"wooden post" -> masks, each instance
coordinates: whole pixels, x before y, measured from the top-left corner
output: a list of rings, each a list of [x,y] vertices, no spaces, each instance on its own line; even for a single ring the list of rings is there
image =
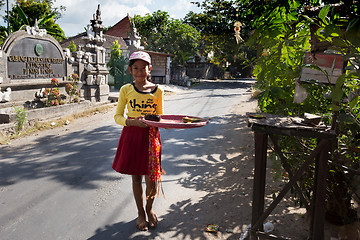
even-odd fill
[[[252,213],[252,221],[251,223],[253,227],[257,221],[264,211],[264,204],[265,188],[266,172],[267,150],[267,146],[268,134],[261,132],[255,132],[255,162],[254,179],[253,190]],[[256,229],[251,229],[254,231],[250,231],[250,239],[257,239],[253,232],[259,230],[263,231],[262,226]]]
[[[320,140],[328,142],[326,143],[323,149],[320,153],[318,158],[316,162],[315,175],[314,189],[311,214],[310,239],[315,240],[324,240],[324,225],[325,213],[326,207],[325,209],[326,187],[326,181],[328,170],[328,161],[330,156],[329,152],[331,148],[331,140],[325,139],[327,140]]]

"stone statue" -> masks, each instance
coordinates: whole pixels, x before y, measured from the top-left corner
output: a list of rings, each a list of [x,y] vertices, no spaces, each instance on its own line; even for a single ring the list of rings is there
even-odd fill
[[[71,52],[69,48],[66,48],[62,51],[64,51],[64,54],[66,58],[70,58],[71,56]]]
[[[130,20],[131,26],[130,40],[132,37],[134,40],[141,39],[141,38],[138,33],[134,22],[133,20]]]
[[[91,29],[91,24],[88,24],[86,29],[87,37],[91,40],[95,39],[94,38],[94,34],[93,36]]]
[[[11,88],[7,87],[5,92],[1,92],[1,87],[0,90],[0,102],[9,102],[11,98]]]
[[[44,29],[40,29],[38,25],[37,19],[36,18],[35,23],[33,27],[27,26],[25,28],[26,32],[29,34],[36,36],[36,35],[41,36],[42,36],[46,35],[47,31]]]

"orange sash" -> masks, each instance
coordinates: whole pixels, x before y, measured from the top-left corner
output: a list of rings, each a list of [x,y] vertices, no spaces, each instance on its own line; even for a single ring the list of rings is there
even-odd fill
[[[154,127],[150,127],[149,132],[149,176],[150,180],[155,182],[158,187],[157,195],[159,196],[159,190],[161,189],[162,192],[165,199],[165,197],[162,186],[161,177],[162,174],[166,174],[164,170],[162,169],[161,164],[161,149],[160,134],[158,128]],[[147,198],[149,197],[148,195]]]

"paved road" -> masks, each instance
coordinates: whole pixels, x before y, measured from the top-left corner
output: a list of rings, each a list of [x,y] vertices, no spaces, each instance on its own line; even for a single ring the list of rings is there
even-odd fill
[[[167,173],[163,178],[163,183],[166,199],[160,197],[156,199],[154,206],[160,221],[159,226],[154,230],[146,232],[138,232],[135,228],[136,210],[131,190],[131,177],[118,174],[112,170],[111,166],[117,143],[122,127],[113,123],[113,111],[95,116],[64,127],[55,134],[51,131],[28,137],[23,141],[15,141],[7,146],[0,146],[0,239],[13,240],[97,239],[205,239],[201,230],[205,224],[206,212],[198,212],[194,204],[204,198],[212,190],[205,187],[202,181],[206,175],[211,174],[210,169],[213,164],[221,160],[221,156],[214,149],[220,148],[232,149],[235,143],[227,139],[222,133],[234,115],[234,109],[248,103],[250,82],[215,81],[217,82],[206,82],[193,88],[165,95],[165,114],[183,114],[210,118],[210,124],[197,129],[161,129],[163,148],[163,167]]]

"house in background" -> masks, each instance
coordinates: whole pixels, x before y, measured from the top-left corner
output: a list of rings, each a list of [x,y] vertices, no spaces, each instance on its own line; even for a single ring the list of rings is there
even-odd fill
[[[171,54],[162,53],[150,51],[146,51],[142,45],[141,47],[141,38],[138,34],[136,28],[132,22],[130,17],[128,14],[127,16],[111,27],[103,34],[106,40],[103,45],[106,50],[105,62],[108,62],[110,58],[111,47],[114,43],[117,40],[120,45],[120,48],[124,57],[129,58],[130,54],[136,51],[141,50],[147,52],[151,56],[152,60],[152,69],[151,73],[153,82],[155,83],[170,84],[170,72]],[[61,42],[60,44],[63,48],[67,48],[73,41],[76,46],[78,51],[85,42],[82,38],[87,36],[87,32],[84,32],[69,38]],[[114,84],[114,80],[112,76],[109,76],[109,83],[110,85]]]
[[[151,56],[152,62],[152,71],[151,69],[152,80],[156,83],[170,84],[170,72],[171,54],[162,53],[144,50],[144,48],[141,44],[141,38],[138,34],[135,26],[131,20],[130,16],[128,15],[106,31],[105,34],[108,35],[121,38],[127,43],[129,53],[141,50],[147,52]]]

